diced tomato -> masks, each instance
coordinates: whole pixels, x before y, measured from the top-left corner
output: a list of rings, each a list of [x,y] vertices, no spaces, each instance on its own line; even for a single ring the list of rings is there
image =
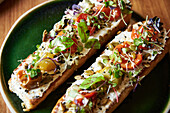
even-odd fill
[[[93,35],[94,31],[95,33],[96,27],[94,27],[88,26],[88,30],[90,31],[90,36]]]
[[[77,45],[78,43],[76,38],[72,38],[72,39],[75,43],[70,47],[68,48],[64,51],[61,52],[64,53],[69,53],[71,50],[71,54],[75,53],[77,50]]]
[[[148,48],[146,47],[142,47],[144,46],[140,45],[137,47],[141,50],[148,50]]]
[[[112,20],[117,19],[120,17],[121,13],[121,9],[118,7],[114,9],[113,15],[115,15],[114,19],[113,16],[111,16],[113,17],[109,20],[114,21]]]
[[[75,99],[74,102],[74,103],[79,105],[80,106],[84,105],[82,101],[84,99],[82,98],[77,98],[79,99]]]
[[[79,23],[81,19],[84,19],[86,22],[88,14],[84,13],[81,13],[77,18],[77,20],[75,20]]]
[[[123,43],[116,46],[113,52],[116,50],[120,53],[118,54],[122,54],[120,55],[125,57],[121,57],[122,61],[120,64],[122,68],[127,69],[133,69],[140,64],[141,64],[142,60],[142,54],[140,53],[137,54],[135,59],[134,60],[131,56],[127,56],[127,53],[126,55],[122,52],[122,48],[128,48],[130,45],[126,42]],[[131,62],[127,62],[129,61],[124,58],[128,58],[127,57],[131,59],[131,61],[133,61],[133,63]]]
[[[103,17],[107,20],[108,20],[110,15],[111,15],[110,20],[112,21],[120,17],[121,11],[122,10],[118,7],[112,10],[108,7],[103,7],[103,8],[102,7],[103,6],[99,5],[95,7],[94,6],[93,10],[96,11],[96,15],[100,10],[101,10],[101,11],[102,12],[107,16]],[[115,17],[112,16],[113,14],[114,16]],[[102,9],[102,10],[101,9],[101,7],[102,8]]]
[[[140,26],[137,30],[133,29],[132,32],[131,37],[134,41],[135,38],[139,38],[140,37],[140,33],[139,35],[138,30],[141,34],[145,31],[144,30],[143,26]],[[156,41],[156,39],[158,32],[153,30],[153,28],[149,28],[151,29],[146,30],[151,33],[152,36],[151,41]],[[149,37],[147,37],[146,40],[150,41],[149,40]],[[143,37],[140,38],[144,39]]]
[[[128,69],[133,69],[140,64],[141,64],[142,60],[142,54],[140,53],[138,53],[136,58],[135,58],[133,62],[136,64],[134,66],[130,61],[127,65],[128,60],[122,59],[121,67],[125,69],[127,68]]]
[[[122,52],[122,48],[126,48],[130,46],[127,42],[124,42],[124,43],[117,45],[114,49],[114,50],[118,50],[119,54],[120,53]],[[113,50],[113,52],[114,52],[114,51]]]
[[[139,38],[139,35],[135,29],[132,29],[131,38],[132,39],[134,40],[135,38]]]
[[[135,38],[139,38],[140,36],[140,33],[139,35],[138,30],[141,34],[145,31],[144,30],[143,26],[140,26],[137,30],[133,29],[132,32],[131,37],[134,41]],[[146,37],[147,42],[148,41],[152,41],[150,42],[155,41],[156,41],[158,33],[158,32],[153,30],[153,28],[149,28],[151,29],[146,30],[151,33],[152,37]],[[147,50],[149,48],[145,47],[141,46],[143,45],[139,45],[138,48],[143,50]],[[142,37],[140,38],[144,39],[144,37]]]
[[[64,51],[62,51],[62,53],[66,53],[70,52],[71,49],[71,54],[75,53],[77,49],[77,45],[78,43],[76,38],[72,38],[72,39],[75,43],[69,48],[68,48]],[[62,31],[60,31],[57,36],[61,36],[66,34]]]
[[[91,98],[95,96],[96,96],[97,92],[95,90],[94,92],[86,93],[82,93],[83,96],[87,98]]]
[[[75,25],[72,26],[74,27],[72,28],[77,29],[77,26]]]

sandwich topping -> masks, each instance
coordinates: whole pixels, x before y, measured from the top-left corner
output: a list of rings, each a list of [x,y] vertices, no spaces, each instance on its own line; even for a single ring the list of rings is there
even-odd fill
[[[99,112],[101,113],[105,113],[113,103],[119,103],[119,97],[124,90],[129,87],[134,86],[136,87],[145,76],[141,76],[140,73],[147,68],[150,67],[150,63],[157,57],[157,55],[162,53],[166,44],[166,40],[170,37],[167,36],[169,32],[162,28],[162,23],[160,23],[160,19],[157,17],[155,17],[140,23],[134,24],[132,30],[128,31],[124,31],[117,36],[108,44],[102,55],[96,59],[96,62],[92,64],[92,66],[85,70],[83,74],[75,76],[76,81],[67,89],[66,94],[62,98],[57,105],[57,107],[54,112],[58,112],[81,113],[93,112],[97,113]]]
[[[43,94],[57,78],[59,78],[66,70],[71,68],[73,64],[78,65],[78,61],[83,57],[88,54],[88,53],[92,48],[96,49],[100,49],[101,44],[100,43],[101,39],[100,38],[106,34],[110,30],[117,26],[122,19],[124,15],[132,13],[130,10],[131,6],[129,1],[117,0],[114,1],[108,0],[103,1],[99,0],[84,0],[77,5],[73,4],[72,8],[66,10],[62,20],[55,24],[53,29],[49,33],[45,30],[43,34],[43,37],[41,45],[37,45],[37,49],[34,53],[30,55],[24,60],[21,63],[13,72],[11,79],[10,90],[14,92],[20,92],[24,94],[22,95],[27,95],[28,98],[33,99],[39,98],[43,96]],[[102,74],[103,78],[102,80],[96,80],[99,82],[105,81],[105,78]],[[96,95],[96,93],[91,95]]]

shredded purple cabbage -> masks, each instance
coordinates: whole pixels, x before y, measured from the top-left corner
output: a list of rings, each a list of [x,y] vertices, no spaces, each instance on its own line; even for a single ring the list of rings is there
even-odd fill
[[[81,8],[80,5],[73,4],[72,6],[72,10],[77,10],[78,12]]]
[[[111,6],[108,7],[112,10],[113,10],[117,7]]]
[[[140,78],[139,75],[136,82],[137,82],[135,85],[135,89],[134,87],[133,92],[135,92],[138,85],[140,81],[139,78]]]
[[[74,15],[81,13],[81,9],[80,11],[81,7],[80,5],[73,4],[72,9],[74,11],[73,14]]]
[[[162,25],[161,21],[160,23],[160,17],[159,19],[156,15],[154,18],[150,18],[147,24],[153,26],[155,30],[159,32],[160,34],[160,28]]]

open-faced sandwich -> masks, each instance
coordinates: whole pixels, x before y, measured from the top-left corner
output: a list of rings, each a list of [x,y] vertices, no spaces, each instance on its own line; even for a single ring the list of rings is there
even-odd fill
[[[24,111],[28,111],[34,108],[41,102],[54,90],[60,85],[68,78],[70,77],[75,70],[85,63],[86,60],[95,53],[98,48],[99,50],[101,46],[107,43],[107,41],[111,39],[117,31],[125,27],[125,25],[129,23],[131,16],[131,3],[127,0],[113,0],[84,0],[77,5],[74,4],[71,9],[67,9],[64,16],[59,22],[55,24],[53,29],[48,33],[44,31],[41,45],[37,45],[37,50],[30,55],[24,60],[21,63],[13,72],[10,79],[8,83],[10,91],[15,92],[23,102],[22,105]]]
[[[106,113],[104,112],[110,113],[116,109],[117,107],[137,85],[158,63],[165,55],[170,47],[170,40],[168,36],[168,32],[163,28],[159,18],[155,17],[143,22],[139,22],[130,27],[125,31],[116,36],[107,46],[103,53],[97,58],[95,63],[94,63],[86,70],[85,70],[83,74],[75,76],[76,81],[68,88],[66,92],[59,100],[53,109],[52,113]]]

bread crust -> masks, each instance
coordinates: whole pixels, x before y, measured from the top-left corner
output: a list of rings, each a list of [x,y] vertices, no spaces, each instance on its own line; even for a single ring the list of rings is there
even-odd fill
[[[82,66],[86,61],[89,58],[98,50],[92,48],[88,53],[88,54],[80,59],[78,65],[74,64],[72,65],[71,69],[66,70],[63,74],[63,75],[56,79],[50,86],[43,94],[43,96],[35,99],[29,99],[29,98],[25,96],[27,95],[17,94],[24,102],[23,106],[25,107],[24,111],[29,111],[37,107],[49,94],[57,88],[69,78],[74,72],[76,70]],[[119,24],[114,28],[107,33],[109,34],[105,34],[102,38],[103,40],[100,41],[101,45],[101,46],[105,45],[108,41],[112,39],[113,37],[117,32],[118,31],[124,28],[125,26],[124,22],[121,20]],[[127,14],[129,15],[124,16],[124,19],[126,23],[129,23],[131,18],[131,14]],[[8,84],[11,84],[11,78],[8,82]]]
[[[156,66],[164,57],[169,51],[170,47],[170,39],[169,37],[166,41],[166,43],[164,49],[161,54],[158,54],[154,60],[150,63],[150,67],[146,68],[144,68],[141,74],[139,74],[140,77],[144,77],[150,73]],[[109,107],[106,111],[106,113],[112,113],[123,101],[135,87],[137,83],[134,83],[133,86],[129,86],[125,88],[125,89],[120,95],[118,98],[119,102],[118,100],[118,104],[116,101],[112,102],[111,103]],[[58,108],[60,105],[60,104],[63,100],[65,95],[63,95],[58,101],[53,109],[51,113],[56,113],[58,112]],[[170,34],[167,36],[170,37]]]

